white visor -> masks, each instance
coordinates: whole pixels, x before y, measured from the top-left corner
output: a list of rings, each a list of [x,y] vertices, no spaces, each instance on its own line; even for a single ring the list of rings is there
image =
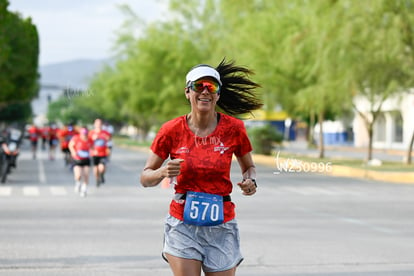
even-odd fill
[[[206,65],[204,65],[196,67],[189,72],[188,73],[186,76],[186,83],[190,82],[191,81],[195,81],[203,77],[211,77],[215,79],[219,82],[220,85],[222,85],[219,74],[215,69],[211,67]]]

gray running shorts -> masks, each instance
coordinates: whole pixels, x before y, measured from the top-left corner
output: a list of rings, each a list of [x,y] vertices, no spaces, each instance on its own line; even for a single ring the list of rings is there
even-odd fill
[[[163,257],[165,253],[182,258],[198,260],[202,262],[202,267],[204,272],[216,272],[228,270],[238,265],[242,262],[243,258],[240,251],[240,242],[238,226],[235,219],[225,223],[215,226],[198,226],[186,224],[172,216],[168,215],[165,222],[164,240]]]

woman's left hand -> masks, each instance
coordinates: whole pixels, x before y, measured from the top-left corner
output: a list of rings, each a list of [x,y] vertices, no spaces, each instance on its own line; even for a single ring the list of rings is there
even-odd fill
[[[252,195],[256,193],[256,185],[253,181],[252,179],[246,179],[240,183],[238,183],[238,185],[241,189],[243,191],[243,195]]]

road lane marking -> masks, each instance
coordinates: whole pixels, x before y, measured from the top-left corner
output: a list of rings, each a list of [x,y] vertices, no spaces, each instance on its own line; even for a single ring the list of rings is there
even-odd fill
[[[49,189],[51,194],[57,196],[62,196],[67,195],[67,191],[64,187],[58,186],[50,186]]]
[[[39,194],[39,188],[35,186],[27,186],[23,187],[23,194],[26,196],[38,196]]]
[[[38,161],[38,169],[39,179],[40,183],[44,183],[43,184],[47,183],[45,171],[44,166],[42,159],[39,158]]]
[[[12,187],[4,186],[5,187],[0,187],[0,196],[10,196],[12,191]]]

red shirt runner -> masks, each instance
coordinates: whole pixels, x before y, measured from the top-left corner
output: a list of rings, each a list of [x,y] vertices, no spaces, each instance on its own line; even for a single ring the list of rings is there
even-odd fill
[[[31,126],[28,130],[29,135],[29,139],[32,141],[37,141],[40,135],[40,130],[35,126]]]
[[[74,143],[73,144],[76,154],[74,158],[76,160],[82,160],[89,159],[90,157],[90,150],[93,144],[92,140],[89,139],[89,138],[86,140],[81,139],[80,134],[76,135],[71,139],[70,143]]]
[[[103,157],[105,157],[109,155],[108,141],[111,139],[111,134],[108,132],[104,130],[94,130],[96,129],[89,131],[88,137],[93,141],[93,145],[91,153],[92,153],[92,156]]]
[[[166,160],[169,156],[172,159],[180,158],[185,160],[181,165],[181,173],[177,178],[177,184],[175,188],[176,193],[185,193],[189,191],[201,192],[225,196],[232,192],[233,185],[230,179],[230,171],[233,153],[240,158],[251,151],[252,147],[247,135],[245,127],[242,121],[227,115],[220,113],[220,119],[216,128],[211,134],[205,137],[199,137],[189,129],[185,115],[167,122],[163,125],[157,134],[151,146],[151,150],[161,158]],[[170,207],[170,214],[178,219],[183,220],[183,214],[184,204],[172,200]],[[224,202],[224,223],[234,218],[235,214],[234,210],[235,206],[233,202]]]
[[[78,134],[78,131],[75,130],[75,128],[71,128],[71,130],[70,130],[66,127],[59,131],[58,136],[60,140],[60,143],[61,149],[68,149],[68,146],[69,142],[72,138],[74,136]]]

